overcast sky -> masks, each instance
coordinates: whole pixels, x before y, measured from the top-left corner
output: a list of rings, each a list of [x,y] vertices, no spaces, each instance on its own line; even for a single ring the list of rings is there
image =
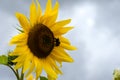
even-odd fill
[[[74,58],[75,62],[71,64],[67,63],[64,63],[62,69],[62,70],[64,74],[65,75],[59,76],[58,80],[112,80],[112,74],[114,69],[116,68],[120,68],[120,17],[120,1],[118,0],[58,0],[60,4],[60,9],[59,16],[58,20],[70,18],[72,18],[71,26],[72,25],[76,27],[66,35],[65,36],[70,39],[71,43],[76,46],[77,46],[78,50],[69,52],[72,57]],[[28,16],[29,14],[29,6],[31,2],[31,0],[0,0],[0,50],[0,54],[5,54],[11,47],[7,45],[12,36],[16,35],[18,30],[14,29],[18,26],[18,22],[14,15],[15,13],[16,12],[20,12]],[[13,73],[6,67],[0,65],[0,79],[5,80],[16,80],[16,79]],[[40,0],[42,6],[44,11],[45,5],[45,4],[47,0]],[[53,0],[54,4],[55,0]]]

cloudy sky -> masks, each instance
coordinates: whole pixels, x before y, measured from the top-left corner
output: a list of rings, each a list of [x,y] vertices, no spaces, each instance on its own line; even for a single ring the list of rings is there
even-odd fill
[[[76,27],[66,35],[65,36],[70,39],[71,43],[76,46],[77,46],[78,50],[69,52],[72,57],[74,58],[75,62],[71,64],[69,63],[64,63],[62,69],[64,75],[60,76],[58,80],[112,80],[112,74],[114,69],[116,68],[120,68],[120,21],[120,1],[118,0],[58,0],[60,4],[60,9],[59,13],[58,20],[71,18],[73,20],[72,21],[70,25],[72,25]],[[18,26],[18,22],[14,15],[15,13],[16,12],[20,12],[28,16],[29,14],[29,6],[31,2],[31,0],[0,0],[0,50],[0,54],[6,54],[6,53],[11,47],[7,45],[12,36],[16,35],[18,30],[14,29]],[[4,66],[0,65],[0,79],[5,80],[16,80],[15,76],[14,75],[10,69]],[[40,0],[40,2],[44,11],[45,5],[45,4],[47,0]],[[55,0],[53,0],[53,3],[55,3]]]

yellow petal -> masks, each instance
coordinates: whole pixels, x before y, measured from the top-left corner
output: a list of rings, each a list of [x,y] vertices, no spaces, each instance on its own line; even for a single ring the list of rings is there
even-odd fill
[[[53,12],[58,12],[59,4],[57,0],[53,9]]]
[[[47,26],[46,23],[48,18],[49,17],[44,15],[40,17],[39,22],[40,23],[41,23]]]
[[[54,24],[55,24],[56,18],[57,20],[58,13],[59,3],[57,1],[53,9],[52,11],[52,5],[51,0],[48,0],[47,7],[46,5],[46,10],[45,14],[41,17],[40,16],[39,22],[44,24],[45,25],[49,27]],[[48,6],[49,6],[49,7],[48,8]]]
[[[54,48],[53,52],[54,50],[53,54],[57,55],[64,58],[68,59],[69,62],[73,62],[73,60],[67,53],[63,48],[59,47],[55,48]]]
[[[31,51],[27,51],[25,52],[27,57],[26,56],[25,60],[23,64],[24,64],[23,67],[23,74],[28,68],[29,70],[31,60],[32,58],[32,56],[30,52]]]
[[[56,18],[57,20],[58,13],[59,3],[57,1],[54,7],[52,13],[51,11],[49,18],[48,16],[48,21],[46,23],[48,27],[51,27],[54,23],[55,25]]]
[[[42,68],[41,64],[38,63],[36,67],[36,80],[37,80],[42,72]]]
[[[38,9],[37,8],[38,12],[37,10],[38,13],[38,16],[41,16],[42,15],[42,11],[41,6],[38,0],[36,0],[37,5]]]
[[[59,30],[61,31],[58,31],[62,34],[64,34],[70,30],[74,28],[72,27],[66,27]]]
[[[63,61],[56,58],[54,56],[50,55],[51,58],[55,60],[58,64],[58,65],[61,69],[62,66],[62,63]],[[51,54],[52,54],[52,53],[51,52]]]
[[[29,80],[35,80],[32,74],[26,79]]]
[[[45,23],[47,23],[50,16],[52,12],[52,4],[51,0],[48,0],[48,1],[46,5],[46,9],[44,15],[41,17],[39,22],[47,26],[47,24]]]
[[[44,15],[49,15],[52,9],[52,4],[51,0],[48,0],[48,1],[46,5],[46,9]]]
[[[26,77],[31,74],[35,67],[35,63],[32,61],[31,60],[31,65],[26,75]]]
[[[68,50],[76,50],[77,48],[73,46],[63,43],[60,43],[60,46]]]
[[[16,46],[16,47],[13,52],[13,53],[17,53],[15,54],[20,53],[21,53],[21,54],[27,51],[28,50],[29,50],[28,46],[21,46],[23,47],[19,46]]]
[[[68,32],[70,30],[74,28],[72,27],[63,27],[65,28],[61,28],[59,31],[55,31],[54,34],[58,36],[59,34],[59,36],[64,34]]]
[[[37,9],[38,21],[38,23],[42,15],[42,11],[41,6],[38,0],[36,0],[37,5],[38,9]]]
[[[22,65],[22,61],[21,63],[17,63],[14,68],[14,69],[18,69],[22,67],[23,63]]]
[[[55,56],[52,54],[51,53],[51,57],[56,60],[56,61],[61,63],[62,66],[62,62],[66,62],[66,60]]]
[[[73,59],[69,56],[64,55],[63,53],[57,51],[53,51],[53,53],[51,54],[54,58],[63,62],[73,62]]]
[[[43,67],[47,74],[51,76],[51,77],[56,79],[58,76],[57,75],[50,65],[50,64],[45,61],[43,63]]]
[[[34,2],[34,0],[32,0],[32,4],[30,6],[30,21],[32,25],[32,26],[36,23],[37,19],[37,11],[36,6]]]
[[[18,56],[18,54],[16,54],[12,52],[13,53],[8,54],[11,56]]]
[[[56,79],[51,77],[51,76],[47,74],[48,80],[56,80]]]
[[[31,60],[27,59],[24,61],[23,68],[23,72],[24,74],[26,70],[29,69],[30,65],[30,61]]]
[[[27,39],[26,36],[26,34],[24,33],[20,33],[22,34],[18,34],[18,35],[13,37],[10,42],[9,44],[12,45],[12,44],[16,44],[21,42],[25,42],[23,41]]]
[[[14,50],[12,54],[10,54],[11,56],[14,55],[21,55],[21,52],[17,52],[15,51],[14,53]],[[15,50],[16,50],[16,49],[15,48]]]
[[[25,55],[20,55],[15,59],[11,62],[24,62],[26,55],[24,54]]]
[[[17,12],[16,15],[17,19],[18,19],[20,24],[22,27],[25,33],[26,31],[28,33],[30,29],[30,24],[28,20],[25,15],[22,14]]]
[[[66,19],[68,20],[63,20],[55,23],[51,28],[51,30],[54,31],[52,32],[57,31],[61,28],[63,28],[63,27],[71,22],[71,19]]]
[[[34,61],[36,69],[35,71],[36,73],[36,80],[38,79],[42,71],[42,65],[41,60],[39,60],[35,55],[34,57]]]
[[[52,68],[56,69],[54,71],[58,74],[63,74],[57,65],[55,61],[56,60],[54,60],[50,57],[48,57],[47,62],[52,66],[54,67]]]
[[[63,37],[59,37],[60,41],[60,42],[65,43],[69,45],[70,45],[70,42],[67,38]]]
[[[68,53],[66,52],[64,48],[60,47],[55,47],[54,50],[55,51],[63,53],[65,55],[70,57]],[[61,55],[63,54],[58,54]]]

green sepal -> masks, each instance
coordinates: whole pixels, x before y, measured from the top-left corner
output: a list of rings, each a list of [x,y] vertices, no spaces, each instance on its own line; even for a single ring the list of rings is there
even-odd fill
[[[8,63],[8,57],[4,55],[1,55],[0,58],[0,64],[7,65]]]
[[[22,33],[25,32],[21,29],[17,28],[16,29]]]
[[[17,26],[19,27],[16,27],[17,30],[22,33],[24,32],[21,26],[18,24]]]
[[[12,56],[8,55],[8,64],[11,65],[15,65],[17,63],[14,63],[11,61],[15,59],[19,56]]]
[[[40,76],[40,80],[48,80],[46,77],[42,76]]]

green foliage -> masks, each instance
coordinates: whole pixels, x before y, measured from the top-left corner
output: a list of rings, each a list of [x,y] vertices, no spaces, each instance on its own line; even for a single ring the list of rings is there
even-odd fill
[[[4,55],[1,55],[0,58],[0,64],[7,65],[8,63],[8,57]]]
[[[48,80],[46,77],[42,76],[40,76],[40,80]]]

